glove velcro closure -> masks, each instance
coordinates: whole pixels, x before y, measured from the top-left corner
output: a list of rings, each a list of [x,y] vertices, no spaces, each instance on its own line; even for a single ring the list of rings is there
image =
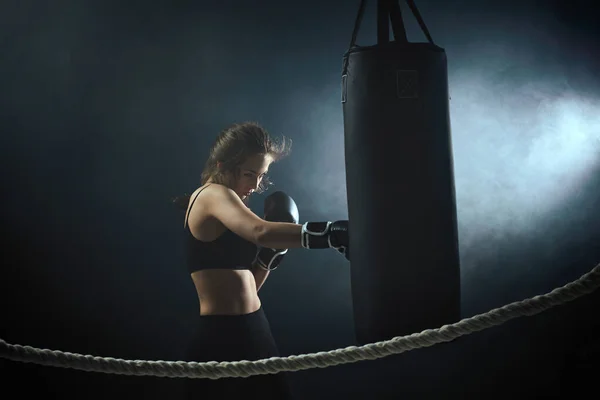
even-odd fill
[[[324,222],[306,222],[302,227],[302,233],[301,242],[303,248],[310,249],[323,249],[332,247],[329,238],[329,232],[331,223],[329,220]]]
[[[265,270],[270,271],[277,269],[284,255],[287,253],[288,249],[274,249],[262,248],[257,256],[256,263],[259,267]]]

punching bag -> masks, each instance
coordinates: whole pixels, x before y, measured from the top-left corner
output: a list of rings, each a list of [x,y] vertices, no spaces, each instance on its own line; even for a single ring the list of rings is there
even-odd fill
[[[446,54],[444,50],[434,44],[413,2],[407,1],[430,43],[411,43],[407,41],[398,1],[378,1],[378,40],[376,45],[366,47],[356,46],[355,41],[365,5],[362,1],[349,50],[345,55],[342,79],[342,93],[348,208],[350,225],[351,273],[351,287],[356,339],[361,344],[385,340],[460,321],[460,271],[449,104]],[[395,41],[389,41],[389,24],[391,19]]]

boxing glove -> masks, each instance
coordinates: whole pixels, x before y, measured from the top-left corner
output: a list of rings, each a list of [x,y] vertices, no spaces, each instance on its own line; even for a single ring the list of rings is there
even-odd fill
[[[333,222],[328,221],[322,222],[306,222],[302,228],[302,247],[309,249],[314,249],[333,248],[345,256],[347,260],[350,260],[349,236],[349,220],[341,220]]]
[[[264,205],[264,220],[272,222],[285,222],[298,224],[299,218],[299,214],[297,206],[294,200],[285,193],[281,191],[277,191],[268,196],[265,200]],[[289,249],[281,249],[261,248],[258,253],[256,261],[259,266],[265,270],[272,271],[278,267]]]

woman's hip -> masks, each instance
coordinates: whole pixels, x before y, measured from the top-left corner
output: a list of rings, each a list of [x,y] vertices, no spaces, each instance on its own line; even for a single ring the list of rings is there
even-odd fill
[[[239,315],[210,315],[200,316],[197,322],[197,327],[186,357],[188,361],[204,362],[213,361],[234,361],[247,360],[251,361],[280,356],[263,308],[259,307],[255,312]],[[286,373],[253,376],[248,378],[222,378],[217,380],[203,379],[188,379],[186,385],[189,398],[204,396],[208,398],[234,399],[258,397],[264,400],[271,399],[282,400],[289,399],[291,393]]]
[[[260,309],[262,305],[260,299],[256,293],[252,294],[254,295],[246,294],[235,296],[220,297],[216,296],[205,296],[199,297],[200,305],[200,314],[202,317],[207,316],[233,316],[248,315],[254,313]]]
[[[201,315],[198,320],[188,352],[188,360],[193,361],[220,361],[255,360],[278,356],[279,354],[275,341],[272,335],[270,325],[262,307],[261,305],[257,310],[250,313],[238,315]]]

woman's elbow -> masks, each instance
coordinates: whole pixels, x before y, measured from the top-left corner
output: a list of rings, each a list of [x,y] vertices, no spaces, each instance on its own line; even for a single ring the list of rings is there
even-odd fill
[[[255,228],[256,236],[256,244],[261,247],[279,249],[297,248],[301,247],[301,233],[302,225],[290,223],[263,221],[263,224]]]

